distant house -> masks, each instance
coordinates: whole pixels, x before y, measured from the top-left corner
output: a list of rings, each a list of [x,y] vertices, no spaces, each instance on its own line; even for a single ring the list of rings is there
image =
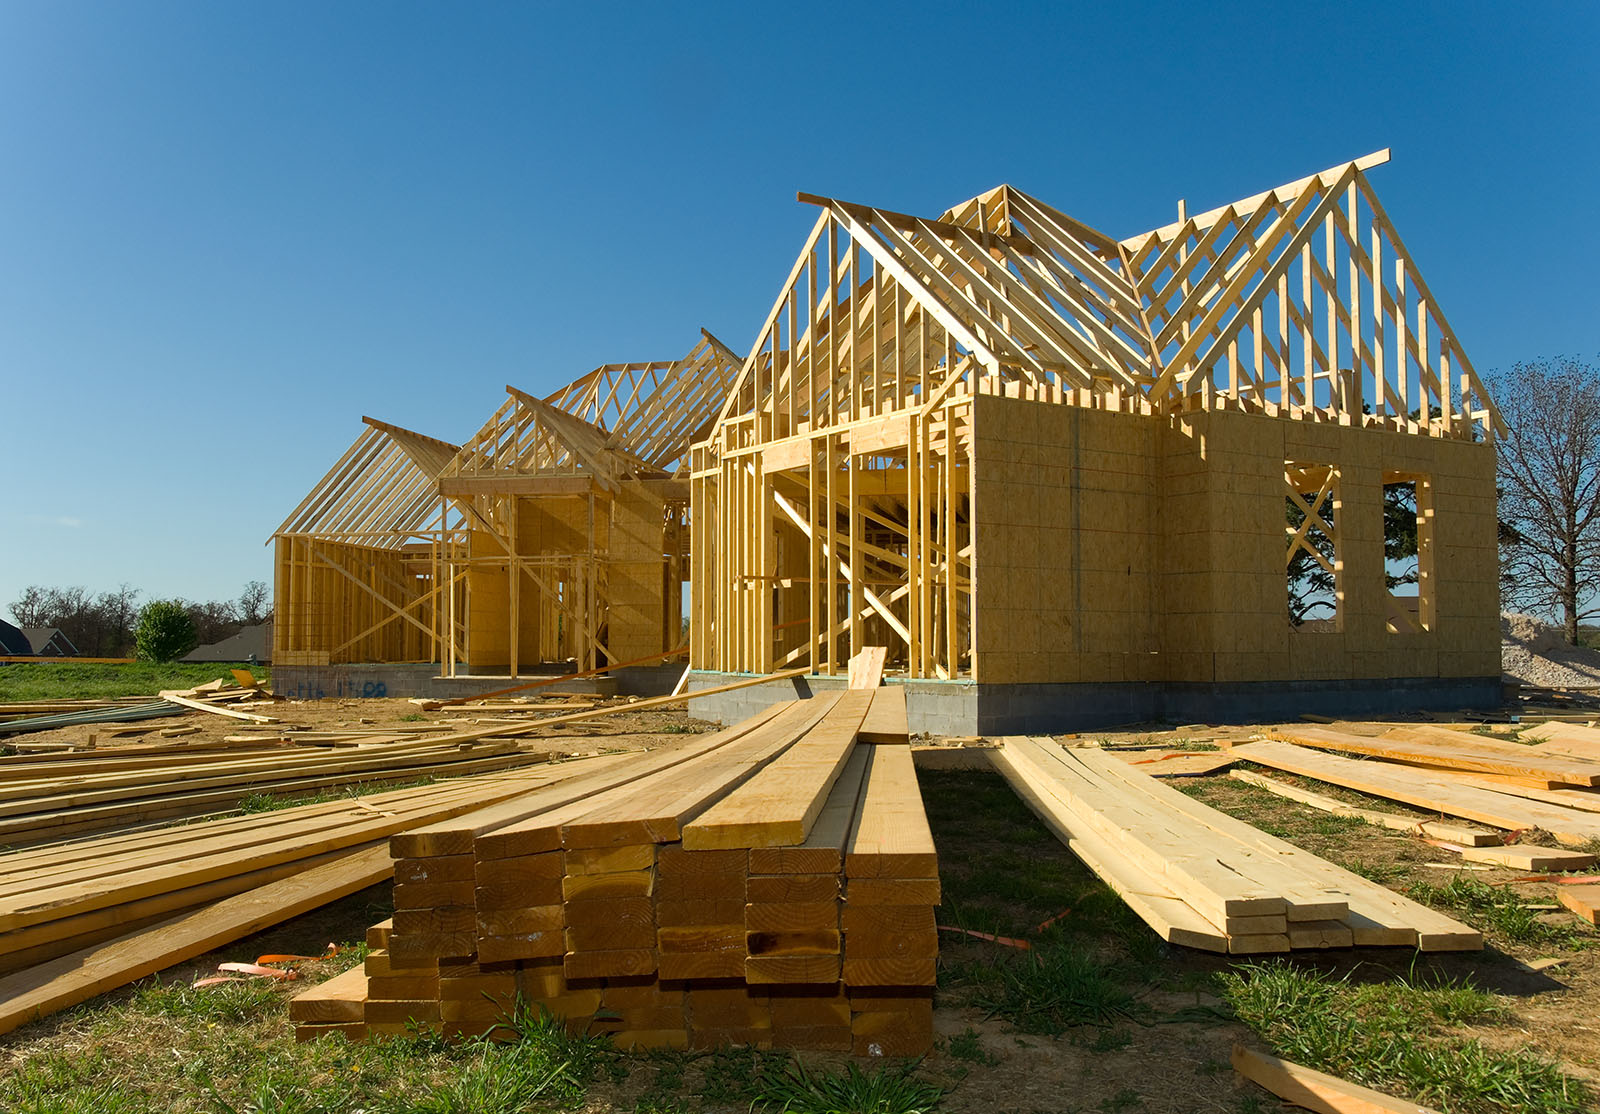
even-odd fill
[[[11,656],[31,656],[33,652],[31,644],[24,631],[0,619],[0,655]]]
[[[217,643],[199,647],[181,659],[185,662],[209,663],[222,662],[245,662],[253,660],[259,663],[270,663],[272,643],[272,621],[246,627],[238,633]]]
[[[22,632],[26,637],[31,647],[31,654],[35,656],[48,657],[73,657],[80,656],[80,651],[59,628],[25,628]]]

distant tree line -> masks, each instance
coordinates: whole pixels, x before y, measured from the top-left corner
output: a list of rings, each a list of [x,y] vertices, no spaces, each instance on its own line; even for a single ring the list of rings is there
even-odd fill
[[[142,591],[125,583],[115,590],[92,594],[81,586],[60,588],[31,584],[9,605],[14,624],[23,628],[59,628],[85,657],[130,657],[134,652]],[[198,645],[213,644],[272,617],[272,607],[267,583],[250,580],[236,600],[174,601],[189,616]]]

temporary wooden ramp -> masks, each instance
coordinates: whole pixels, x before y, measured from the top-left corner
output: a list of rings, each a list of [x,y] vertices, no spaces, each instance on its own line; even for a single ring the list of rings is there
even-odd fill
[[[1237,954],[1286,952],[1292,949],[1387,945],[1416,947],[1425,951],[1481,949],[1481,933],[1192,799],[1105,752],[1091,748],[1067,750],[1047,739],[1008,738],[993,755],[994,764],[1041,819],[1164,939],[1200,949]]]
[[[937,862],[904,736],[861,744],[861,725],[884,699],[889,723],[901,694],[880,687],[780,704],[745,722],[672,751],[638,756],[593,777],[541,789],[498,806],[395,837],[396,912],[383,949],[369,957],[366,985],[350,988],[369,1032],[390,1032],[418,1023],[452,1034],[487,1032],[516,994],[635,1046],[706,1047],[728,1042],[915,1055],[932,1042],[931,996],[937,947],[932,908],[939,901]]]

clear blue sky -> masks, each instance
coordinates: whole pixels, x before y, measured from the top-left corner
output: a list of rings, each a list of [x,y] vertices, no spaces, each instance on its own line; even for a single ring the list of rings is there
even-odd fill
[[[602,362],[677,357],[706,326],[741,351],[750,343],[816,212],[793,199],[797,189],[926,214],[1008,181],[1120,237],[1172,220],[1179,196],[1202,210],[1389,145],[1395,158],[1371,179],[1480,370],[1546,354],[1600,352],[1596,297],[1600,5],[1576,4],[866,4],[601,5],[0,1],[0,441],[8,461],[0,487],[0,612],[30,582],[104,589],[128,581],[154,596],[233,597],[247,579],[271,579],[265,538],[357,433],[363,412],[455,441],[468,437],[500,402],[507,382],[541,394]]]

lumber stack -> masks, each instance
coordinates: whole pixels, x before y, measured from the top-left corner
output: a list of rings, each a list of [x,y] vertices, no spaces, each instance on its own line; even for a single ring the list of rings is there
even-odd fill
[[[548,762],[556,752],[492,739],[417,738],[408,734],[369,737],[357,745],[339,749],[272,744],[250,747],[213,744],[179,748],[94,751],[70,754],[20,755],[0,759],[0,846],[19,846],[201,813],[232,810],[243,796],[254,793],[298,793],[354,785],[486,773]]]
[[[465,813],[527,791],[531,787],[576,779],[614,758],[604,757],[505,772],[499,775],[377,793],[358,799],[335,801],[161,829],[128,833],[0,855],[0,972],[19,971],[235,895],[298,876],[359,851],[382,846],[393,834]]]
[[[363,974],[347,981],[337,1008],[323,991],[297,1014],[300,1036],[315,1036],[322,1026],[353,1026],[358,1002],[365,1033],[387,1033],[416,1023],[454,1036],[487,1032],[520,997],[627,1047],[711,1047],[728,1043],[909,1055],[924,1053],[932,1043],[931,997],[937,949],[933,910],[939,899],[936,859],[906,741],[902,689],[880,687],[781,703],[744,722],[676,748],[623,758],[605,769],[394,838],[396,914]],[[877,743],[863,742],[869,720]]]
[[[1200,949],[1237,954],[1287,952],[1291,949],[1389,945],[1415,947],[1425,951],[1481,949],[1481,933],[1192,799],[1101,749],[1065,749],[1047,739],[1009,738],[991,756],[997,768],[1042,820],[1164,939]]]

